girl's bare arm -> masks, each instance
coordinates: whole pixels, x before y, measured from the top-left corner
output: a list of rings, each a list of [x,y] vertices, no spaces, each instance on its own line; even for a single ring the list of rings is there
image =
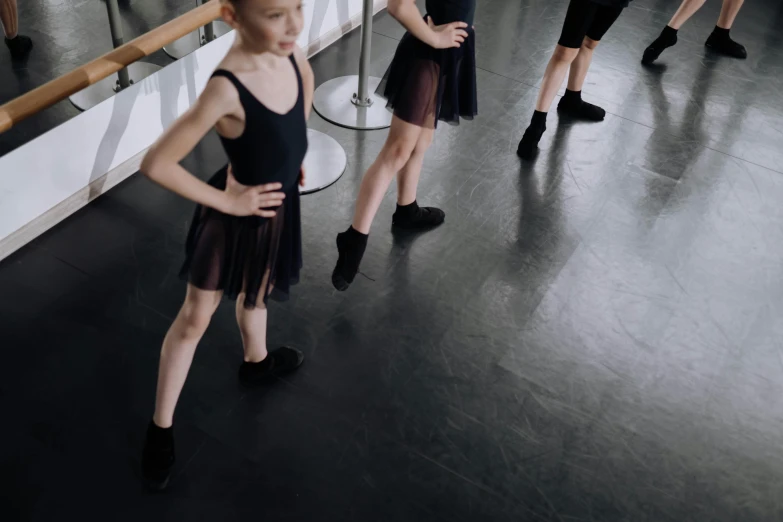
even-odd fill
[[[149,150],[142,163],[140,171],[153,181],[185,198],[228,214],[237,215],[267,215],[260,207],[268,207],[282,202],[282,194],[271,192],[282,188],[279,183],[253,187],[252,193],[243,194],[241,198],[236,195],[216,189],[192,175],[179,164],[186,155],[190,153],[207,132],[223,117],[233,113],[241,106],[236,89],[225,78],[216,78],[209,81],[204,91],[193,106],[174,123]]]
[[[206,206],[225,212],[228,201],[225,192],[210,186],[185,170],[179,164],[195,147],[211,128],[224,116],[232,111],[232,102],[239,104],[238,95],[228,82],[220,78],[209,81],[204,91],[193,106],[186,111],[158,140],[149,150],[142,163],[140,171],[153,181],[170,190],[186,198]]]
[[[466,23],[456,22],[442,26],[436,26],[425,22],[414,0],[388,0],[388,12],[397,20],[416,38],[430,46],[436,48],[458,47],[461,42],[467,37],[467,33],[463,29],[467,27]]]

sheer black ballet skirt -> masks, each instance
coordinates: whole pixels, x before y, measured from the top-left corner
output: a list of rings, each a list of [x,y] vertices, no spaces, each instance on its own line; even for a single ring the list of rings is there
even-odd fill
[[[287,301],[290,287],[298,282],[302,263],[300,204],[298,185],[287,190],[285,199],[274,218],[265,218],[257,216],[239,217],[228,215],[211,208],[197,205],[186,243],[186,259],[179,275],[197,288],[204,290],[222,290],[225,297],[235,300],[241,293],[245,293],[244,306],[247,310],[255,308],[259,299],[266,304],[269,297],[279,301]],[[225,190],[227,181],[227,167],[223,167],[207,183],[220,190]]]
[[[472,120],[478,113],[477,102],[475,54],[475,34],[473,28],[468,27],[468,37],[459,48],[435,49],[406,32],[398,46],[395,55],[375,93],[387,99],[387,107],[399,118],[414,125],[427,128],[436,128],[438,120],[454,125],[459,124],[460,119]]]

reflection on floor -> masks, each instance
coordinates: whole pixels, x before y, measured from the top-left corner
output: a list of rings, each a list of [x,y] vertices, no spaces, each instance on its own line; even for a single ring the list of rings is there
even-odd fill
[[[362,174],[378,152],[386,133],[336,129],[315,117],[312,126],[337,138],[349,153],[349,171],[336,186],[303,200],[306,272],[290,303],[271,309],[271,341],[301,346],[310,360],[296,377],[265,393],[245,393],[235,381],[241,345],[229,303],[221,307],[198,353],[177,415],[179,465],[168,495],[146,496],[138,482],[139,449],[152,405],[159,344],[182,300],[184,288],[176,276],[192,206],[135,176],[0,265],[0,328],[4,360],[0,368],[0,459],[3,520],[48,520],[73,515],[85,520],[137,520],[468,521],[771,521],[783,518],[778,496],[783,480],[783,354],[783,267],[783,147],[783,36],[783,9],[773,0],[748,1],[732,33],[751,54],[747,62],[716,57],[703,48],[721,3],[712,1],[680,33],[680,43],[652,70],[638,65],[643,50],[676,8],[677,0],[635,0],[597,51],[584,96],[610,112],[604,124],[568,124],[552,116],[537,162],[521,165],[513,150],[532,112],[537,84],[559,31],[566,0],[480,0],[477,19],[481,116],[471,123],[440,129],[423,173],[420,201],[446,210],[447,225],[424,236],[394,236],[388,228],[395,194],[388,194],[369,246],[361,277],[345,295],[332,291],[329,280],[336,232],[347,226]],[[353,71],[358,59],[358,32],[313,60],[318,82]],[[402,32],[386,14],[378,16],[373,51],[374,75],[383,71]],[[206,178],[224,162],[218,142],[212,135],[185,163]],[[27,8],[24,20],[79,28],[66,11],[39,16]],[[133,1],[124,12],[157,24],[150,1]],[[66,111],[38,119],[23,133],[43,131]],[[43,80],[32,68],[13,70],[13,78]]]

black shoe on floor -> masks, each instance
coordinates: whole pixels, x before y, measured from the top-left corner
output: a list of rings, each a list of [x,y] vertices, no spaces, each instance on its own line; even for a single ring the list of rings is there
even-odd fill
[[[416,201],[411,204],[403,206],[398,205],[392,219],[392,225],[398,228],[410,230],[426,230],[434,228],[444,223],[445,219],[445,213],[440,209],[432,207],[419,207]]]
[[[642,61],[642,65],[650,65],[654,63],[660,56],[669,46],[660,46],[655,44],[655,42],[646,48],[643,54]]]
[[[175,455],[173,433],[173,427],[165,429],[157,426],[151,421],[148,427],[142,458],[142,475],[147,486],[152,490],[161,491],[167,487],[170,479],[170,474],[175,462]]]
[[[338,252],[338,260],[332,274],[332,282],[334,287],[339,291],[343,291],[347,290],[353,281],[357,273],[366,248],[368,235],[360,233],[351,227],[347,231],[337,235],[336,241]]]
[[[727,30],[723,31],[715,30],[709,37],[705,43],[706,47],[714,51],[727,56],[740,59],[747,59],[747,51],[745,47],[730,38]]]
[[[33,47],[33,42],[31,38],[23,35],[18,35],[12,39],[5,38],[5,42],[11,54],[13,60],[22,60],[30,53]]]
[[[666,26],[657,39],[648,46],[643,53],[642,64],[649,65],[656,61],[660,56],[662,52],[668,48],[673,46],[677,43],[678,39],[677,35],[678,31],[668,26]]]
[[[602,108],[584,101],[581,98],[573,100],[563,97],[558,104],[557,109],[559,113],[575,119],[597,122],[605,120],[606,111]]]
[[[240,367],[239,372],[239,378],[241,383],[247,386],[256,386],[271,383],[277,378],[282,377],[291,373],[298,369],[304,363],[304,354],[298,350],[288,347],[282,347],[275,350],[270,351],[267,356],[263,361],[257,363],[243,362]]]
[[[533,126],[529,126],[526,130],[518,146],[517,153],[518,156],[523,159],[528,160],[532,159],[538,149],[538,144],[542,136],[546,129],[546,127],[533,128]]]

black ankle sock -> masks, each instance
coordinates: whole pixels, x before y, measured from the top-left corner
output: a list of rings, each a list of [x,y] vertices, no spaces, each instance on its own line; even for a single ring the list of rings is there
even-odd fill
[[[661,42],[669,46],[675,44],[677,40],[678,30],[671,27],[667,25],[662,31],[661,35],[659,36],[659,40],[663,40]]]
[[[416,200],[408,205],[401,205],[397,204],[395,215],[399,216],[400,218],[407,219],[412,218],[416,216],[420,208]]]
[[[24,58],[31,50],[33,46],[33,42],[29,37],[19,34],[17,34],[13,39],[5,38],[5,42],[13,58],[18,59]]]
[[[546,120],[548,113],[539,111],[535,111],[530,124],[526,130],[518,146],[517,155],[523,159],[532,159],[534,154],[538,147],[539,142],[546,129]]]
[[[242,382],[249,385],[262,384],[267,382],[274,377],[280,377],[297,369],[302,363],[304,359],[304,355],[298,350],[284,346],[268,352],[267,356],[261,362],[243,362],[239,370],[239,377]]]
[[[393,216],[393,223],[395,226],[412,229],[419,229],[419,230],[431,228],[441,225],[445,220],[445,214],[442,210],[432,207],[420,207],[416,200],[412,203],[401,207],[399,203]]]
[[[162,428],[156,425],[154,421],[150,421],[148,429],[148,437],[151,443],[155,444],[157,446],[169,446],[173,440],[173,427],[166,428]]]
[[[581,97],[581,91],[572,91],[567,89],[564,95],[558,105],[558,112],[567,114],[569,117],[590,121],[603,121],[606,114],[605,110],[597,106],[584,101]]]
[[[273,362],[273,358],[268,355],[262,360],[257,362],[251,362],[245,361],[244,363],[248,368],[255,372],[261,372],[268,371],[271,367]]]
[[[366,244],[368,238],[368,234],[364,234],[358,231],[351,226],[344,232],[346,239],[357,242]]]
[[[644,52],[642,63],[649,64],[655,61],[665,49],[674,45],[677,43],[677,35],[678,31],[667,25],[656,40],[651,43]]]
[[[743,59],[747,57],[747,51],[743,45],[733,40],[729,35],[730,29],[721,28],[716,26],[704,44],[715,51],[728,56]]]
[[[334,287],[340,291],[345,291],[353,281],[357,273],[367,245],[368,239],[368,234],[364,234],[351,227],[344,232],[338,234],[337,238],[338,256],[338,260],[332,274],[332,282]]]
[[[546,122],[548,114],[547,112],[542,112],[536,110],[533,115],[530,126],[536,128],[546,127]]]
[[[579,91],[574,91],[567,89],[566,90],[563,99],[568,101],[571,102],[580,102],[582,101],[581,94],[581,90]]]
[[[176,460],[173,433],[173,427],[163,428],[156,425],[154,421],[150,421],[142,454],[142,472],[144,479],[148,486],[155,490],[163,490],[169,482],[170,472]]]
[[[29,37],[19,34],[18,33],[15,37],[11,38],[5,38],[6,45],[12,49],[16,49],[21,47],[25,47],[32,41]]]
[[[716,25],[712,33],[715,37],[728,39],[729,37],[730,29],[728,28],[721,28],[717,26]]]

